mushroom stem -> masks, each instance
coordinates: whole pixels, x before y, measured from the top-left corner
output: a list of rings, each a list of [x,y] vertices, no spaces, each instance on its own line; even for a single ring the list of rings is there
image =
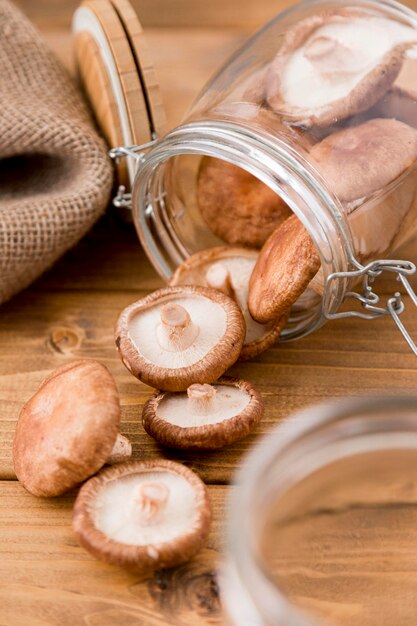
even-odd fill
[[[234,290],[231,280],[230,271],[221,263],[215,263],[209,267],[206,273],[206,279],[209,286],[222,292],[236,301],[236,296]]]
[[[132,454],[132,447],[131,443],[129,439],[119,433],[116,438],[116,440],[112,450],[106,462],[107,464],[111,465],[127,461],[131,458]]]
[[[201,416],[208,415],[214,408],[216,393],[216,389],[212,386],[208,384],[194,384],[187,388],[187,393],[189,401],[190,409],[194,415]]]
[[[187,310],[180,305],[173,303],[167,303],[161,309],[161,322],[157,329],[157,339],[159,344],[164,350],[172,352],[177,352],[185,350],[192,345],[199,333],[199,327],[193,323]]]
[[[330,37],[326,36],[318,36],[311,39],[309,43],[305,47],[304,55],[308,59],[313,62],[318,60],[322,60],[327,57],[327,55],[333,52],[339,44],[336,40]]]
[[[316,68],[318,72],[324,76],[329,76],[337,72],[344,74],[348,74],[357,70],[361,63],[363,63],[360,56],[348,47],[331,37],[325,36],[316,36],[305,47],[304,55]]]
[[[137,523],[143,526],[149,526],[157,523],[162,513],[166,506],[169,496],[169,489],[164,483],[158,482],[147,482],[139,485],[130,504],[130,513]]]

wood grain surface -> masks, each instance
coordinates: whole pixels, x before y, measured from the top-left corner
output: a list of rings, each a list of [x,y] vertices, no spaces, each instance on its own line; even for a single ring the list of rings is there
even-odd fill
[[[222,546],[228,484],[245,451],[263,434],[296,410],[314,402],[347,395],[414,393],[417,386],[417,362],[389,318],[372,323],[350,319],[332,323],[299,342],[275,347],[253,362],[235,365],[231,373],[249,379],[260,388],[266,402],[266,415],[253,436],[220,452],[195,455],[170,452],[159,447],[144,433],[140,420],[141,408],[152,390],[131,377],[119,360],[113,344],[113,326],[121,308],[162,284],[142,252],[132,229],[108,214],[81,243],[31,287],[0,308],[0,579],[0,626],[106,626],[216,624],[222,622],[216,571]],[[216,518],[207,548],[187,566],[140,581],[118,569],[94,561],[76,542],[70,528],[72,496],[46,501],[28,495],[14,479],[10,447],[17,418],[22,406],[50,370],[70,360],[79,357],[94,358],[107,365],[116,378],[122,401],[122,432],[132,439],[135,458],[169,457],[179,459],[197,471],[209,485]],[[157,25],[147,32],[159,78],[170,126],[178,122],[195,95],[213,72],[246,36],[248,31],[291,2],[240,0],[202,2],[192,0],[140,0],[140,14],[146,24]],[[20,4],[42,29],[51,46],[70,69],[73,65],[68,25],[75,3],[70,0],[18,0]],[[417,317],[410,308],[403,318],[417,338]],[[386,280],[380,288],[390,295],[398,286]],[[414,241],[403,253],[409,258],[416,257]]]
[[[0,575],[2,582],[0,586],[0,624],[7,626],[157,626],[166,624],[191,625],[198,623],[221,624],[221,616],[216,568],[219,562],[219,552],[223,544],[222,523],[225,513],[225,487],[213,486],[209,489],[215,518],[206,548],[191,562],[174,570],[163,572],[144,580],[115,567],[98,562],[77,544],[71,531],[71,517],[74,494],[50,500],[43,500],[30,495],[16,481],[0,482]]]
[[[185,26],[189,27],[202,26],[227,26],[254,29],[259,27],[283,10],[292,7],[297,3],[293,0],[227,0],[174,0],[130,0],[145,26],[165,26],[170,27]],[[73,12],[78,4],[78,0],[15,0],[18,5],[40,26],[44,29],[50,29],[68,26]],[[404,0],[403,4],[417,11],[417,0]]]

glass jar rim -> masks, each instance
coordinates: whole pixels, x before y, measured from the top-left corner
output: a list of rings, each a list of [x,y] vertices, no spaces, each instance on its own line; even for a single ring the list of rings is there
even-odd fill
[[[272,432],[265,435],[258,445],[248,453],[234,480],[235,490],[229,499],[229,512],[223,598],[226,608],[237,624],[256,624],[260,626],[283,624],[287,626],[321,626],[318,622],[292,604],[267,577],[257,560],[251,540],[255,527],[250,512],[259,511],[259,503],[254,501],[260,485],[265,489],[268,472],[274,465],[274,487],[278,498],[290,488],[317,470],[340,458],[345,458],[358,453],[394,449],[417,449],[417,397],[405,397],[367,397],[355,399],[344,399],[309,407],[295,414]],[[323,438],[323,433],[328,436],[323,442],[317,464],[292,475],[292,483],[288,480],[292,470],[280,472],[284,464],[291,463],[283,456],[294,448],[293,462],[305,463],[305,452],[311,452],[306,443],[316,443],[319,436]],[[343,457],[340,445],[334,458],[327,458],[323,451],[337,441],[349,444],[354,440],[360,443]],[[237,607],[229,600],[237,587],[241,593],[241,605]],[[246,614],[251,615],[249,620],[239,618]],[[260,610],[258,598],[262,598],[262,606]],[[381,415],[389,414],[381,420]],[[372,445],[372,437],[376,438]]]
[[[174,235],[161,220],[162,235],[159,240],[148,223],[153,211],[150,187],[157,171],[172,158],[183,155],[209,156],[222,159],[243,168],[267,185],[285,201],[304,224],[315,244],[321,260],[325,290],[322,304],[289,339],[301,338],[326,323],[326,315],[335,313],[339,308],[349,287],[350,279],[341,279],[326,285],[327,277],[336,272],[346,272],[351,266],[354,258],[351,233],[339,202],[328,190],[323,179],[310,163],[287,142],[259,128],[254,129],[247,125],[233,121],[211,119],[193,121],[178,127],[170,132],[139,160],[133,186],[132,201],[133,218],[140,241],[157,272],[167,280],[172,274],[172,269],[166,261],[166,248],[170,246],[181,262],[187,258],[178,240],[173,240]]]

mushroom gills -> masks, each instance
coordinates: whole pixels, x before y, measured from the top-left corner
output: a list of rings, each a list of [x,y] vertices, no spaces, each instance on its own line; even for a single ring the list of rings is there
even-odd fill
[[[226,295],[236,300],[236,295],[233,286],[230,272],[226,265],[221,260],[209,266],[206,272],[205,278],[208,286],[223,292]]]
[[[417,43],[417,32],[406,26],[385,18],[367,16],[345,19],[325,24],[314,32],[303,46],[294,51],[287,63],[282,78],[282,89],[285,102],[295,107],[304,108],[307,101],[310,108],[320,108],[348,95],[372,69],[382,63],[385,56],[395,47],[400,44]]]
[[[212,268],[220,265],[228,275],[228,283],[233,294],[233,298],[239,306],[243,314],[246,325],[246,333],[244,342],[244,346],[262,339],[268,331],[273,329],[275,325],[274,322],[267,324],[261,324],[254,320],[249,311],[247,304],[250,278],[256,263],[257,255],[252,258],[238,257],[234,258],[232,257],[223,259],[215,263],[208,268],[206,275],[207,283],[209,280],[209,273]]]
[[[130,546],[154,546],[156,551],[155,558],[158,558],[158,544],[168,542],[188,533],[197,521],[197,505],[193,488],[187,480],[181,476],[167,471],[152,471],[129,475],[107,482],[99,492],[95,502],[91,505],[95,510],[93,518],[96,528],[113,540]],[[153,488],[155,496],[148,495]],[[154,515],[149,511],[154,508]],[[155,491],[159,492],[156,498]]]
[[[204,286],[206,285],[219,290],[233,298],[239,306],[245,319],[246,330],[244,346],[261,340],[270,331],[274,329],[276,323],[261,324],[254,320],[249,312],[247,303],[250,278],[256,263],[258,253],[254,251],[244,250],[239,254],[240,249],[236,248],[236,256],[222,256],[222,252],[227,252],[228,248],[218,248],[219,255],[216,259],[216,249],[213,249],[214,259],[204,262],[204,253],[210,254],[210,249],[202,253],[202,265],[194,267],[185,267],[191,260],[185,261],[183,277],[179,272],[175,284],[194,284]],[[230,248],[231,255],[234,248]],[[198,252],[194,257],[197,259]]]
[[[182,333],[177,331],[181,326],[170,325],[161,320],[161,313],[167,323],[166,305],[156,304],[132,317],[129,322],[129,335],[136,348],[148,362],[164,368],[173,369],[195,364],[208,352],[213,349],[226,332],[227,324],[227,315],[223,308],[205,297],[180,297],[169,303],[169,307],[175,306],[176,316],[182,309],[186,312],[188,323]],[[207,324],[208,319],[211,323]]]
[[[217,424],[241,414],[249,404],[251,397],[245,390],[231,385],[193,385],[188,388],[187,393],[167,394],[158,405],[156,415],[170,424],[184,428],[196,427]],[[196,398],[197,394],[201,397]]]

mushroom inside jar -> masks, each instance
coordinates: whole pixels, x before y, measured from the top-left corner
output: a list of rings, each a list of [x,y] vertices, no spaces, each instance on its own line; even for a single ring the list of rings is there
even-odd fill
[[[400,121],[393,119],[376,118],[355,126],[343,129],[333,133],[312,148],[310,155],[311,161],[341,203],[351,230],[357,254],[360,261],[365,262],[377,256],[382,256],[395,247],[394,241],[404,233],[404,220],[409,212],[414,216],[416,208],[417,175],[416,171],[417,153],[417,130]]]
[[[306,127],[326,127],[371,109],[390,88],[400,72],[406,55],[417,42],[417,31],[407,25],[376,12],[347,8],[330,13],[320,13],[300,21],[287,31],[283,43],[269,69],[267,77],[267,100],[274,111]]]

